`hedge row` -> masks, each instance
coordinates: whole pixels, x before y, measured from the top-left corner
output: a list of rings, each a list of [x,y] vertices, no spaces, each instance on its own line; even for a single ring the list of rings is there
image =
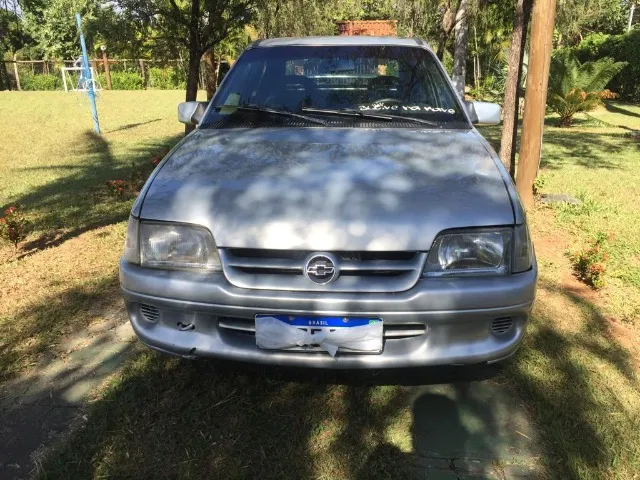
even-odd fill
[[[111,72],[111,77],[112,89],[117,90],[141,90],[146,88],[159,89],[182,89],[186,88],[186,78],[185,74],[182,70],[171,67],[162,68],[156,67],[148,68],[148,86],[145,86],[145,80],[138,72]],[[20,77],[21,86],[23,90],[35,91],[46,90],[63,90],[63,84],[61,75],[23,73]],[[103,89],[106,88],[106,77],[104,73],[98,73],[98,80]],[[77,81],[72,79],[71,83]]]
[[[618,61],[627,62],[627,66],[608,84],[607,88],[619,94],[621,98],[629,101],[640,102],[640,29],[635,29],[620,35],[593,34],[586,37],[573,51],[581,62],[592,61],[604,57],[610,57]]]

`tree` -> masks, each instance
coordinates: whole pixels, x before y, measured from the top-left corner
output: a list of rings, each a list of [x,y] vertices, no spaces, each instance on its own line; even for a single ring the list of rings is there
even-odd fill
[[[197,89],[200,70],[200,61],[204,53],[218,44],[225,39],[233,32],[249,22],[254,6],[253,0],[191,0],[178,3],[178,0],[169,0],[167,6],[163,0],[158,11],[163,18],[170,30],[169,35],[176,41],[184,44],[188,51],[188,66],[186,92],[186,101],[195,101],[197,94]],[[175,36],[174,32],[184,34]]]
[[[568,127],[572,125],[574,114],[582,112],[589,112],[601,104],[601,98],[599,94],[614,76],[618,74],[627,64],[626,62],[616,62],[611,58],[605,57],[593,62],[580,63],[572,52],[566,51],[560,51],[553,56],[551,60],[548,90],[548,107],[560,116],[559,126]]]
[[[627,25],[630,0],[558,0],[556,14],[556,46],[575,46],[582,40],[585,35],[596,32],[613,34],[622,33]]]
[[[99,7],[98,0],[51,0],[39,6],[27,9],[24,13],[26,30],[33,39],[36,51],[46,59],[74,58],[80,56],[80,48],[75,20],[75,13],[81,13],[83,20],[83,27],[87,44],[91,46],[96,30],[96,20]]]
[[[532,0],[517,0],[515,16],[508,62],[508,71],[505,89],[503,124],[500,153],[501,160],[513,179],[515,176],[515,147],[518,129],[518,118],[520,91],[523,69],[523,62]]]
[[[206,84],[207,100],[212,98],[217,88],[219,82],[221,63],[226,62],[229,66],[234,62],[236,58],[251,42],[256,40],[257,36],[255,30],[249,26],[245,26],[244,30],[236,32],[228,38],[206,52],[203,57],[206,70],[208,75]]]
[[[154,41],[167,41],[185,47],[188,54],[188,63],[185,101],[196,101],[201,59],[204,54],[250,22],[257,0],[120,0],[120,6],[135,16],[148,28],[155,32]]]
[[[464,101],[464,95],[466,79],[467,46],[468,42],[468,26],[469,0],[461,0],[455,18],[454,64],[453,65],[452,80],[454,85],[460,98]]]

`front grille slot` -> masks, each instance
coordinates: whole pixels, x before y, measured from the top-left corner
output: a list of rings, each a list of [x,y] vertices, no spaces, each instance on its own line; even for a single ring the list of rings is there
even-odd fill
[[[416,324],[384,324],[384,338],[387,339],[393,338],[394,339],[405,338],[409,338],[418,336],[426,334],[426,328],[425,324],[414,323]]]
[[[154,306],[146,304],[142,304],[139,306],[141,315],[148,321],[151,322],[156,322],[160,315],[158,308]]]
[[[335,257],[339,275],[333,282],[326,284],[316,284],[304,276],[305,262],[313,252],[298,250],[251,249],[241,248],[219,248],[220,255],[226,277],[233,285],[243,288],[274,290],[301,291],[358,292],[397,292],[411,289],[420,278],[427,253],[411,251],[339,251],[330,253]]]
[[[232,317],[220,317],[218,322],[218,326],[223,329],[232,330],[244,333],[255,334],[255,321],[251,319],[238,318]]]

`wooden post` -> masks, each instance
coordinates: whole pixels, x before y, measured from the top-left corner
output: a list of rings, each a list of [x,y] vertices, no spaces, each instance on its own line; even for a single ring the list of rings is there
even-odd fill
[[[520,152],[516,183],[517,190],[525,206],[529,208],[533,203],[533,185],[538,169],[540,160],[546,104],[548,80],[554,27],[556,0],[535,0],[533,9],[528,71],[523,126],[522,142]]]
[[[22,91],[19,76],[18,66],[17,59],[17,54],[14,53],[13,58],[14,74],[16,83],[16,87],[18,91]]]
[[[142,77],[145,90],[147,87],[148,89],[147,72],[146,74],[147,71],[145,67],[145,64],[143,59],[139,59],[139,64]]]
[[[106,50],[105,46],[101,47],[102,53],[102,58],[104,70],[105,71],[106,87],[109,90],[113,89],[112,88],[112,84],[111,79],[109,62]]]

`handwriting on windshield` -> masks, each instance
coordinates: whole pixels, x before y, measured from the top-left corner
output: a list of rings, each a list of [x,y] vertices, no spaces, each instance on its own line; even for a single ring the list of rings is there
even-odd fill
[[[358,110],[365,111],[384,111],[388,110],[389,111],[426,112],[455,114],[455,110],[452,108],[436,107],[421,105],[386,105],[383,103],[375,103],[370,105],[360,105]]]

